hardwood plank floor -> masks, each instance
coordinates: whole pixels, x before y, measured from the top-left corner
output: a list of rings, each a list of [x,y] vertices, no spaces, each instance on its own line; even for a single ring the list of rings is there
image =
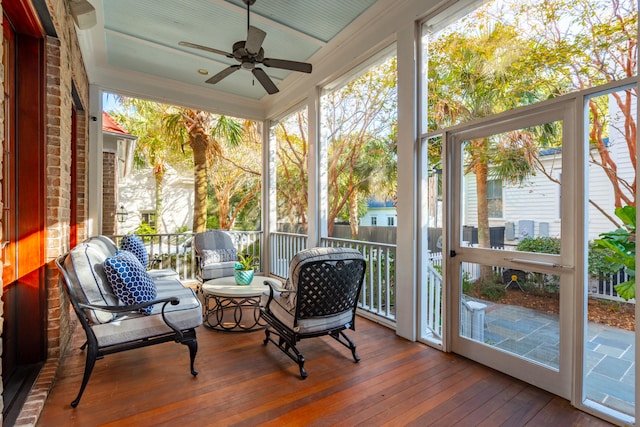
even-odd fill
[[[84,340],[79,329],[74,336],[74,346],[62,362],[58,378],[40,416],[37,426],[173,426],[177,425],[248,426],[355,426],[455,425],[466,426],[538,426],[567,425],[602,426],[610,424],[575,409],[565,400],[459,356],[448,354],[397,337],[393,331],[362,318],[357,318],[357,331],[349,334],[356,342],[361,361],[354,365],[349,351],[329,338],[304,340],[300,345],[309,377],[303,381],[299,379],[297,365],[272,345],[262,346],[263,332],[236,334],[215,332],[201,326],[198,331],[199,348],[195,366],[201,373],[195,378],[189,374],[187,347],[170,343],[108,356],[98,362],[78,408],[72,409],[70,404],[79,389],[84,367],[84,353],[77,349]]]

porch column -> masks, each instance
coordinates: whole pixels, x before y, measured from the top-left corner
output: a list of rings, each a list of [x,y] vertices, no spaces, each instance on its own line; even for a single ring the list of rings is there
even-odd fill
[[[270,234],[277,231],[277,211],[276,164],[276,147],[275,138],[272,138],[271,120],[263,120],[263,126],[262,144],[263,148],[262,156],[263,160],[262,181],[262,217],[263,243],[261,247],[262,255],[261,263],[264,273],[268,276],[271,272],[271,245]]]
[[[88,124],[89,130],[88,152],[87,161],[88,182],[87,195],[88,202],[87,237],[94,236],[102,232],[102,176],[103,172],[102,159],[103,146],[102,135],[102,92],[99,87],[90,84],[90,120]]]
[[[416,73],[416,63],[415,40],[419,39],[415,25],[411,24],[402,28],[398,33],[397,46],[398,100],[398,170],[397,187],[402,190],[398,192],[397,212],[398,218],[396,250],[396,334],[410,340],[416,340],[418,319],[417,313],[418,301],[417,267],[418,251],[416,242],[417,230],[417,204],[416,200],[417,164],[417,114],[417,81],[419,77]]]
[[[319,106],[320,100],[320,96],[319,89],[314,86],[309,92],[307,99],[308,119],[308,211],[307,215],[308,219],[308,248],[319,246],[320,237],[327,236],[326,214],[327,198],[326,190],[327,182],[326,151],[321,148],[322,142],[322,138],[320,134],[320,110]]]

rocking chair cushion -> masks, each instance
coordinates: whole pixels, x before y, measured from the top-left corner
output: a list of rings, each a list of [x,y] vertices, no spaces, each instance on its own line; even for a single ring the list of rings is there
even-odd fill
[[[299,334],[309,334],[338,328],[342,326],[348,327],[352,320],[352,310],[348,310],[337,314],[325,317],[319,317],[304,319],[298,319],[297,326],[294,327],[295,313],[295,308],[292,310],[287,309],[288,305],[288,297],[274,290],[274,297],[269,306],[271,312],[275,318],[288,328]],[[262,294],[260,304],[262,307],[266,306],[269,296],[268,294]]]
[[[108,280],[116,296],[126,305],[132,305],[147,302],[156,299],[157,293],[156,285],[133,253],[122,250],[118,250],[114,256],[106,258],[104,262],[104,269]],[[151,314],[153,310],[153,306],[149,306],[140,310],[146,314]]]

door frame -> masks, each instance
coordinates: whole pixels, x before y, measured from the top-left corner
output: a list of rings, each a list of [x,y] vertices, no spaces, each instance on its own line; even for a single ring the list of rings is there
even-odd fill
[[[574,300],[576,235],[569,218],[577,218],[575,212],[579,210],[571,197],[561,197],[561,255],[518,253],[517,257],[504,257],[504,251],[490,249],[465,247],[461,245],[462,181],[462,141],[495,134],[553,121],[561,120],[563,129],[562,186],[569,189],[576,188],[576,162],[569,160],[577,157],[580,144],[573,143],[578,141],[575,122],[575,102],[565,100],[511,111],[496,116],[490,120],[475,121],[444,133],[443,164],[447,166],[444,194],[446,198],[447,211],[445,218],[447,232],[446,258],[443,275],[446,291],[449,295],[446,304],[448,349],[570,400],[572,391],[574,327],[572,321],[575,317]],[[545,366],[523,359],[470,339],[459,336],[460,310],[460,267],[463,262],[480,263],[522,270],[524,264],[538,272],[560,275],[560,358],[558,371]]]

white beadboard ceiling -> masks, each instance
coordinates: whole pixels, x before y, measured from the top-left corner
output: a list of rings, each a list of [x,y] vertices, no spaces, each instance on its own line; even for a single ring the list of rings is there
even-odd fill
[[[242,0],[88,0],[96,9],[98,24],[89,30],[78,30],[81,48],[91,83],[107,90],[144,93],[159,85],[176,94],[190,92],[203,96],[217,97],[222,106],[225,102],[237,104],[258,102],[269,96],[249,71],[239,70],[215,85],[204,83],[207,79],[230,65],[236,65],[237,61],[216,54],[177,45],[182,40],[230,52],[234,42],[247,39],[247,8]],[[382,0],[256,0],[250,15],[251,24],[267,32],[263,45],[266,57],[283,59],[313,63],[313,59],[338,35],[348,33],[348,27],[370,8]],[[275,68],[262,67],[281,91],[292,80],[291,75],[297,73]],[[206,75],[200,74],[197,70],[206,70]]]

